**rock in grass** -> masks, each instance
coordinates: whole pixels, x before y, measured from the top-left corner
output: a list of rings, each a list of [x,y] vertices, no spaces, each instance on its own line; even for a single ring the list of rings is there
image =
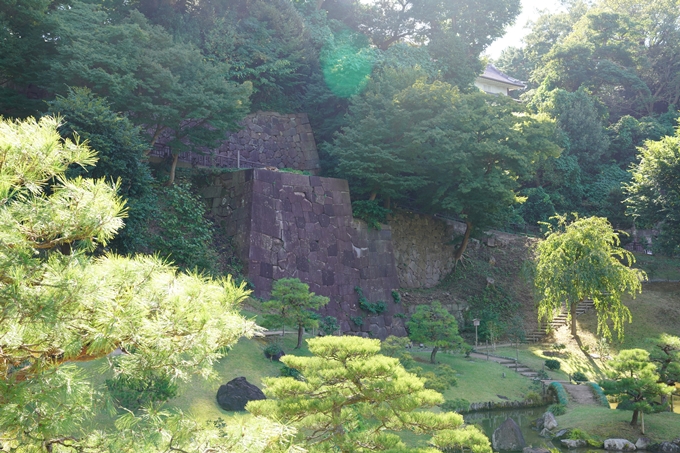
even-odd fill
[[[260,389],[247,381],[245,377],[238,377],[219,387],[216,397],[217,402],[222,409],[230,411],[244,411],[246,405],[249,401],[266,399],[266,397]]]
[[[639,449],[645,449],[652,443],[650,439],[645,437],[639,437],[635,443],[636,448]]]
[[[554,414],[550,412],[545,412],[543,415],[543,427],[549,430],[552,430],[558,427],[558,423],[555,418]]]

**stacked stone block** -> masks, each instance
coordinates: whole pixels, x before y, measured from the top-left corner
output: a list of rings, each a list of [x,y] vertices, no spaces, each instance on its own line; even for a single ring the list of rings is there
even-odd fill
[[[216,178],[212,185],[204,190],[203,196],[209,199],[213,214],[241,246],[239,247],[246,274],[255,287],[255,296],[268,298],[274,280],[293,276],[309,284],[311,291],[329,297],[331,302],[322,310],[322,314],[338,317],[343,332],[354,332],[379,338],[389,335],[405,335],[403,320],[393,315],[401,312],[401,305],[394,302],[391,292],[399,287],[392,246],[391,231],[388,226],[379,231],[369,230],[364,222],[353,219],[347,181],[344,180],[257,169],[223,174]],[[371,314],[360,308],[355,287],[360,287],[369,302],[384,301],[387,308],[382,314]]]
[[[302,113],[285,115],[272,112],[259,112],[247,116],[242,123],[242,130],[229,136],[216,151],[216,155],[225,156],[234,162],[239,152],[244,163],[248,161],[267,166],[309,171],[313,173],[317,172],[319,168],[319,159],[311,127],[306,114]]]

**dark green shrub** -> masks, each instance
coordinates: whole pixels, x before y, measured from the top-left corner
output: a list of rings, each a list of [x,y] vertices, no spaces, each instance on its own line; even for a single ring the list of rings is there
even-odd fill
[[[281,356],[285,355],[284,351],[280,345],[276,343],[272,343],[264,348],[264,355],[269,359],[278,361]]]
[[[377,314],[381,313],[386,310],[386,305],[384,301],[379,301],[375,303],[370,303],[365,297],[362,290],[358,285],[354,289],[358,296],[358,301],[360,308],[370,313]]]
[[[571,375],[572,380],[578,383],[582,382],[586,382],[589,380],[588,379],[585,374],[579,371],[575,372]]]
[[[155,233],[149,244],[152,249],[164,257],[169,257],[181,270],[190,270],[197,269],[204,272],[215,273],[218,267],[216,254],[213,247],[213,224],[204,217],[205,211],[205,206],[202,200],[192,192],[189,184],[179,183],[169,187],[157,187],[154,192],[158,200],[159,214],[150,228]]]
[[[547,359],[545,362],[545,367],[549,369],[549,370],[556,371],[560,369],[561,365],[560,361],[555,359]]]
[[[350,317],[350,319],[356,326],[361,327],[363,324],[364,323],[363,318],[362,316],[357,316],[355,317]]]
[[[391,212],[391,210],[381,207],[376,200],[361,200],[352,202],[352,213],[354,218],[365,220],[369,228],[381,230],[381,224],[386,222],[387,217]]]
[[[112,397],[118,405],[129,410],[134,411],[151,403],[158,403],[168,401],[176,396],[178,388],[169,376],[155,372],[148,372],[144,377],[135,377],[119,375],[111,379],[108,379],[104,382]]]
[[[461,413],[469,411],[470,407],[470,402],[465,399],[461,398],[455,398],[457,399],[447,400],[440,406],[444,411],[453,411]]]
[[[320,330],[324,332],[325,335],[332,335],[339,330],[340,326],[336,317],[331,316],[327,316],[319,320],[319,326]]]
[[[547,411],[552,413],[553,415],[557,416],[562,415],[566,413],[566,406],[562,404],[553,404],[549,406],[548,405]]]
[[[304,381],[304,378],[300,371],[294,368],[284,365],[280,370],[280,376],[283,377],[291,377],[299,381]]]
[[[393,290],[391,293],[392,296],[395,303],[397,303],[397,304],[401,302],[401,298],[400,294],[397,290]]]
[[[539,370],[537,373],[536,378],[543,380],[548,379],[549,379],[549,376],[547,372],[543,370]]]

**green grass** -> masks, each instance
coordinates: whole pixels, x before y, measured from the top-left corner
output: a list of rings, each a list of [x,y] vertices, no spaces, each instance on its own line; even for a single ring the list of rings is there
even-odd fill
[[[634,253],[636,261],[634,266],[643,270],[646,272],[650,280],[665,280],[676,281],[680,280],[680,258],[671,258],[658,255],[648,255],[641,253]]]
[[[519,363],[529,367],[536,371],[544,369],[545,360],[555,357],[550,357],[543,355],[544,347],[540,345],[530,344],[532,345],[520,345],[518,352],[515,347],[498,347],[495,353],[491,352],[496,355],[514,360],[518,356]],[[557,371],[552,371],[546,368],[545,369],[550,379],[559,380],[568,380],[568,371],[563,370],[562,367]],[[562,363],[564,359],[558,358]],[[484,353],[483,349],[478,352]]]
[[[566,414],[556,417],[560,427],[579,428],[601,441],[610,438],[625,438],[634,443],[642,435],[640,426],[633,427],[629,424],[632,417],[632,411],[614,410],[596,406],[577,405],[579,406],[568,406]],[[680,424],[680,414],[662,413],[645,415],[645,436],[656,442],[673,439],[677,437]]]
[[[455,370],[458,381],[458,385],[442,393],[447,400],[458,398],[463,398],[471,402],[503,401],[502,395],[510,400],[524,400],[525,396],[532,388],[532,381],[520,375],[495,362],[478,359],[467,359],[462,355],[439,352],[436,357],[437,361],[450,367]],[[426,371],[431,371],[435,367],[429,363],[429,352],[414,352],[413,356],[419,361],[418,365]],[[502,378],[504,372],[506,377]]]

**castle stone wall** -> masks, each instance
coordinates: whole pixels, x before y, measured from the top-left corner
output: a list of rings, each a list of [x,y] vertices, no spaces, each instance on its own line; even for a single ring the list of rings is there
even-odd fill
[[[291,276],[309,284],[311,291],[329,297],[332,301],[322,310],[322,314],[338,317],[343,332],[355,332],[379,338],[389,335],[406,335],[402,318],[393,316],[403,310],[393,299],[390,291],[400,288],[392,245],[392,232],[386,225],[381,231],[369,230],[364,222],[353,219],[348,186],[345,180],[256,169],[219,175],[203,192],[216,219],[242,244],[239,248],[247,276],[254,286],[256,296],[265,298],[269,297],[274,280]],[[369,302],[385,301],[387,309],[381,314],[373,315],[360,308],[355,287],[360,287]],[[243,189],[236,188],[238,184],[246,185]]]

